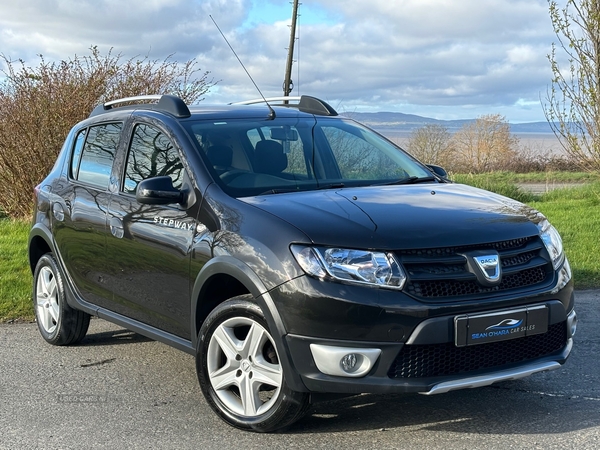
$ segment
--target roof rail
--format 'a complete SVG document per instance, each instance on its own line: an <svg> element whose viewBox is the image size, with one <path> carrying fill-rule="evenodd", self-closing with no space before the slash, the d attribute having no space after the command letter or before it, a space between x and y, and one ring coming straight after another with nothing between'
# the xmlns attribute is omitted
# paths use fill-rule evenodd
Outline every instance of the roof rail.
<svg viewBox="0 0 600 450"><path fill-rule="evenodd" d="M114 100L107 102L104 103L104 106L107 107L118 104L122 103L131 102L137 102L145 100L160 100L162 96L163 95L143 95L141 96L135 96Z"/></svg>
<svg viewBox="0 0 600 450"><path fill-rule="evenodd" d="M89 117L104 113L112 109L119 104L136 102L135 108L141 106L145 109L167 112L176 117L182 118L189 117L191 114L188 107L182 99L176 96L170 95L144 95L142 96L128 97L107 102L99 105L94 108ZM143 104L138 103L142 101L151 101L159 100L157 103Z"/></svg>
<svg viewBox="0 0 600 450"><path fill-rule="evenodd" d="M302 97L296 96L297 97L283 96L278 97L271 97L263 99L263 98L231 103L233 105L249 105L253 104L277 102L288 101L294 101L299 102Z"/></svg>
<svg viewBox="0 0 600 450"><path fill-rule="evenodd" d="M303 112L318 115L334 116L338 115L337 111L324 101L315 97L303 95L299 97L274 97L263 99L257 99L233 103L233 105L247 105L263 103L273 104L276 106L283 106L295 108ZM287 102L298 102L294 104Z"/></svg>

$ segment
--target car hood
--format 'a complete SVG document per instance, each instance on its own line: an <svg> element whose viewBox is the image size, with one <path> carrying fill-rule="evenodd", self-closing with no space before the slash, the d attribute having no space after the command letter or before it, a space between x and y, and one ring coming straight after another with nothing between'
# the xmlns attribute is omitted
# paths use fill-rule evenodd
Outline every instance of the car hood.
<svg viewBox="0 0 600 450"><path fill-rule="evenodd" d="M414 185L365 187L277 194L240 199L290 223L302 231L316 244L355 248L390 249L408 249L442 247L477 244L514 239L537 234L538 230L534 223L541 217L535 210L513 200L482 190L460 184L421 184Z"/></svg>

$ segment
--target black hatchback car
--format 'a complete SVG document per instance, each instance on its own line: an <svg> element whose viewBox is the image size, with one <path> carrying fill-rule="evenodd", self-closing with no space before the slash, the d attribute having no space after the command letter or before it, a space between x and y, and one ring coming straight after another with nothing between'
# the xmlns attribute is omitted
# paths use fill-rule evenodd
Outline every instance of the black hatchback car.
<svg viewBox="0 0 600 450"><path fill-rule="evenodd" d="M318 394L401 393L435 394L510 380L561 367L571 351L576 324L571 272L559 234L541 213L505 197L448 181L442 168L422 164L374 131L339 115L326 103L312 97L272 99L261 104L189 107L178 97L165 95L129 98L103 104L72 129L50 174L35 188L36 204L29 243L29 258L34 277L34 306L42 338L54 345L76 344L85 337L92 314L195 355L200 386L210 406L231 426L258 431L274 431L298 420Z"/></svg>

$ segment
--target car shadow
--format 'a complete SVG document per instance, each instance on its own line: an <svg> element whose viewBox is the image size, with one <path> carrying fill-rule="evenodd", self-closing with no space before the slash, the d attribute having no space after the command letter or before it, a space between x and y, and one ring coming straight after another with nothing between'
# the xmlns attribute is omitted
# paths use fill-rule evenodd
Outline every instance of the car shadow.
<svg viewBox="0 0 600 450"><path fill-rule="evenodd" d="M147 342L151 342L153 340L151 339L127 329L118 329L109 331L94 333L88 333L78 346L95 346L110 345L127 344Z"/></svg>
<svg viewBox="0 0 600 450"><path fill-rule="evenodd" d="M599 398L563 395L550 392L543 382L513 381L478 389L458 391L429 397L416 394L387 394L383 395L365 394L334 401L315 404L304 418L283 432L292 434L346 432L367 430L383 432L414 432L419 430L475 434L557 434L600 426Z"/></svg>

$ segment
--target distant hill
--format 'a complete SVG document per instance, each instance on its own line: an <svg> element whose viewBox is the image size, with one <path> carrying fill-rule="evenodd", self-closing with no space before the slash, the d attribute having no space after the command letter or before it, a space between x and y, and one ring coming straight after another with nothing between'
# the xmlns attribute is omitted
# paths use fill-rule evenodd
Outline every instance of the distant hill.
<svg viewBox="0 0 600 450"><path fill-rule="evenodd" d="M380 112L372 113L350 112L345 112L343 114L365 124L370 127L383 133L388 132L392 132L402 134L407 134L429 123L438 124L447 128L449 132L456 132L466 124L476 121L475 119L455 120L441 120L414 115L395 112ZM511 132L517 134L553 134L548 122L532 122L530 123L510 124Z"/></svg>

